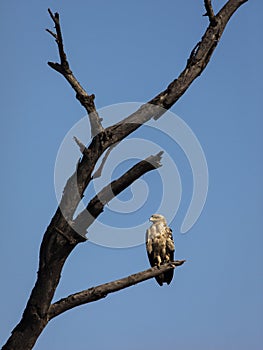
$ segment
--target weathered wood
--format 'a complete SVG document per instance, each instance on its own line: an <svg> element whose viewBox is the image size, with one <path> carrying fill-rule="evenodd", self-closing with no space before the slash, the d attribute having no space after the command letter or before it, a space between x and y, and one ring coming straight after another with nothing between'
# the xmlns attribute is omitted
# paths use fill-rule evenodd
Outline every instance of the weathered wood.
<svg viewBox="0 0 263 350"><path fill-rule="evenodd" d="M62 33L60 23L59 14L57 13L53 14L49 8L48 11L55 25L56 34L47 28L46 31L54 37L57 44L60 58L60 63L48 62L49 66L64 76L76 93L76 97L84 108L85 108L88 114L91 127L91 135L94 136L98 133L103 131L103 128L101 124L101 119L99 116L94 103L95 95L93 94L89 95L81 85L76 78L70 68L65 51L64 50Z"/></svg>
<svg viewBox="0 0 263 350"><path fill-rule="evenodd" d="M84 290L80 292L72 294L67 297L60 300L51 305L48 314L48 318L51 319L59 315L64 312L69 310L75 307L105 298L108 294L113 293L122 289L127 288L141 282L145 281L184 264L185 260L176 260L160 266L161 267L153 267L144 271L137 273L121 279L104 284Z"/></svg>
<svg viewBox="0 0 263 350"><path fill-rule="evenodd" d="M74 227L77 232L81 232L82 235L84 235L86 230L103 211L106 204L116 196L132 184L136 180L146 173L152 170L159 168L162 164L160 163L163 152L162 151L157 154L149 157L141 161L136 164L123 175L106 186L92 199L90 201L85 209L78 215L74 221Z"/></svg>

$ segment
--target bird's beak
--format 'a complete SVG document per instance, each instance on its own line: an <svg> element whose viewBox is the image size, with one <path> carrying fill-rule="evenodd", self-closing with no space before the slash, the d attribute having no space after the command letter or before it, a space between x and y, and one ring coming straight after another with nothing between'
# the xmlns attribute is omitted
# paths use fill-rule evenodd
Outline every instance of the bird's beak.
<svg viewBox="0 0 263 350"><path fill-rule="evenodd" d="M149 219L149 221L153 222L153 220L152 215Z"/></svg>

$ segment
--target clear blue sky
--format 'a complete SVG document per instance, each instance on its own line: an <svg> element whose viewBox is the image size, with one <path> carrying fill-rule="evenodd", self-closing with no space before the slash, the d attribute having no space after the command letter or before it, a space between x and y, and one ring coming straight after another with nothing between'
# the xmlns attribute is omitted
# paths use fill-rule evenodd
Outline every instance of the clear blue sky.
<svg viewBox="0 0 263 350"><path fill-rule="evenodd" d="M70 311L54 320L48 325L35 346L37 350L51 349L136 350L148 349L157 350L164 344L169 349L194 350L261 350L263 341L262 206L262 98L262 47L261 42L262 2L249 0L232 18L207 68L172 109L188 124L200 141L208 163L210 183L208 196L202 215L190 231L184 236L177 231L189 202L190 181L186 181L186 189L182 196L182 206L172 224L177 248L177 258L187 259L187 263L176 271L174 280L170 286L159 287L155 281L151 280L109 296L105 299ZM190 51L201 37L207 25L202 0L174 1L86 1L5 1L0 3L1 67L1 129L2 169L0 173L1 199L1 224L0 269L1 273L0 310L0 344L4 343L12 329L19 320L36 277L39 246L44 232L57 206L53 181L54 167L59 146L68 130L85 115L68 84L46 65L47 61L57 61L57 52L53 40L43 29L52 27L47 11L47 7L60 12L66 49L73 71L88 91L95 94L98 108L117 103L149 100L171 82L183 68ZM88 242L77 247L66 263L56 298L149 268L144 245L126 249L111 249ZM147 178L150 185L156 180L153 173ZM147 205L140 215L149 216ZM216 1L218 9L225 1ZM105 120L107 126L114 120ZM178 167L180 167L180 156L178 151Z"/></svg>

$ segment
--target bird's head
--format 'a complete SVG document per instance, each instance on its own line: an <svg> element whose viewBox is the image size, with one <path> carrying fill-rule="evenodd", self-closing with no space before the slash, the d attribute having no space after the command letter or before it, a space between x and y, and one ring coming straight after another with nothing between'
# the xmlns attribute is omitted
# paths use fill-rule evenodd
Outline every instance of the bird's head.
<svg viewBox="0 0 263 350"><path fill-rule="evenodd" d="M153 214L150 218L149 220L154 223L161 222L165 223L166 225L166 220L164 216L160 214Z"/></svg>

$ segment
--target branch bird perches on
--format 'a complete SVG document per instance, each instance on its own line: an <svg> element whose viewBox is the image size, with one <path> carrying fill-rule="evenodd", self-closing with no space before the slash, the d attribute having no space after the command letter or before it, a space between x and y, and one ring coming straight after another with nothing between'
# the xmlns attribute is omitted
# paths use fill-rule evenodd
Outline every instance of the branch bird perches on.
<svg viewBox="0 0 263 350"><path fill-rule="evenodd" d="M172 261L159 267L153 267L149 269L129 276L121 279L104 284L81 291L82 292L75 293L52 304L50 307L48 314L48 318L51 319L59 315L64 312L69 310L75 307L95 301L105 298L109 294L134 285L152 278L184 264L185 260L175 260L177 261Z"/></svg>

